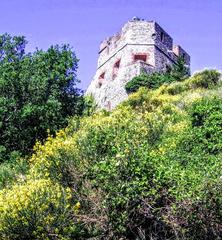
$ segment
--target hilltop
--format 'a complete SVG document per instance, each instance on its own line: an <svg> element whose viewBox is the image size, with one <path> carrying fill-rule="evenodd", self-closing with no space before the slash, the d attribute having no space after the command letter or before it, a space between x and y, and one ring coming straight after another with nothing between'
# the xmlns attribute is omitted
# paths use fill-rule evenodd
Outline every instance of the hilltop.
<svg viewBox="0 0 222 240"><path fill-rule="evenodd" d="M30 168L26 176L19 176L0 192L0 239L7 239L220 239L222 235L222 200L221 196L222 186L221 178L222 122L222 95L221 74L214 70L205 70L181 82L165 84L154 90L146 88L141 88L111 112L103 110L86 117L72 119L67 128L58 132L56 137L49 136L44 144L36 143L35 152L29 161Z"/></svg>

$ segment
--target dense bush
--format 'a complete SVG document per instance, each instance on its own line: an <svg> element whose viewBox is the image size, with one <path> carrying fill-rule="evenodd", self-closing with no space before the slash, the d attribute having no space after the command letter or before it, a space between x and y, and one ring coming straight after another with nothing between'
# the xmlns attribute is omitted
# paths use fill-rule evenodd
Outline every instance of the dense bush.
<svg viewBox="0 0 222 240"><path fill-rule="evenodd" d="M128 94L129 93L135 92L141 87L146 87L151 89L155 89L165 83L169 83L175 81L175 79L168 74L159 73L155 73L149 74L142 73L141 75L135 77L130 81L126 84L125 88Z"/></svg>
<svg viewBox="0 0 222 240"><path fill-rule="evenodd" d="M194 74L190 80L189 84L190 83L192 87L193 88L211 88L215 86L219 83L221 77L221 73L215 70L204 70L204 71Z"/></svg>
<svg viewBox="0 0 222 240"><path fill-rule="evenodd" d="M218 81L213 88L193 87L191 78L183 82L164 85L154 91L143 87L136 93L131 95L128 100L119 106L112 112L102 111L81 119L73 118L68 127L58 132L55 138L49 137L44 145L37 143L35 147L35 153L30 160L30 172L25 176L28 180L3 190L0 215L6 216L5 210L11 201L9 196L16 193L18 188L27 191L29 185L37 181L50 181L50 185L47 189L48 197L45 202L46 209L50 209L52 183L59 189L70 189L70 198L68 202L72 208L78 208L78 212L71 213L72 218L67 215L63 217L70 225L69 219L74 219L72 227L62 231L63 219L55 223L61 230L58 235L53 235L57 239L112 239L190 239L194 240L203 239L222 239L221 188L221 130L222 110L221 89ZM50 223L49 227L41 229L40 233L45 237L50 237L49 233L55 233L54 223ZM16 222L16 228L23 229L23 224L16 215L12 220ZM36 201L40 209L42 197L38 195ZM57 211L55 207L52 215L57 219L60 219ZM7 226L6 218L4 217L1 224ZM25 212L20 212L19 218L25 216ZM0 234L7 239L4 230ZM34 239L40 239L35 235L30 235ZM36 218L36 225L42 226ZM12 211L17 211L13 204ZM34 212L29 210L30 216ZM26 233L33 233L25 229Z"/></svg>
<svg viewBox="0 0 222 240"><path fill-rule="evenodd" d="M197 145L203 152L210 153L220 153L222 150L222 103L221 98L212 98L214 99L203 98L193 104L189 111L191 115L191 122L193 126L189 142L190 145Z"/></svg>

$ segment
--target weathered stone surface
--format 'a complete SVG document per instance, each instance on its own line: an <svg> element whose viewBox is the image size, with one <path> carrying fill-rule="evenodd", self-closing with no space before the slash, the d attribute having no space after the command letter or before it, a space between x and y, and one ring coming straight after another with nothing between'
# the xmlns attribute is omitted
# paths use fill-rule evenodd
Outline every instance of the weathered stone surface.
<svg viewBox="0 0 222 240"><path fill-rule="evenodd" d="M135 18L133 19L125 24L120 32L113 36L104 40L100 46L97 70L95 75L90 85L87 90L86 94L92 94L100 108L105 108L109 110L113 109L118 104L127 98L127 94L124 87L126 83L143 71L150 73L155 71L160 72L165 71L168 65L172 65L177 60L178 56L184 56L187 65L190 66L190 56L179 46L173 46L173 40L168 33L161 28L155 21L146 21Z"/></svg>

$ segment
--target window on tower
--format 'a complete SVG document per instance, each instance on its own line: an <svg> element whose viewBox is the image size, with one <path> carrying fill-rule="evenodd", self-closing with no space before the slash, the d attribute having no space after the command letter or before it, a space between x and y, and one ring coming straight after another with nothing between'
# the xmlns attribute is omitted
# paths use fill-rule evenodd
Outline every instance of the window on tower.
<svg viewBox="0 0 222 240"><path fill-rule="evenodd" d="M146 62L147 60L147 55L145 54L136 54L135 53L134 58L135 63L137 61L141 61Z"/></svg>
<svg viewBox="0 0 222 240"><path fill-rule="evenodd" d="M98 87L100 88L103 84L105 76L105 72L104 72L99 76L98 81Z"/></svg>
<svg viewBox="0 0 222 240"><path fill-rule="evenodd" d="M165 36L163 32L161 32L160 39L161 37L161 42L165 42L164 41Z"/></svg>
<svg viewBox="0 0 222 240"><path fill-rule="evenodd" d="M117 61L116 62L113 67L113 76L112 74L113 79L115 79L118 73L118 71L120 67L120 59Z"/></svg>
<svg viewBox="0 0 222 240"><path fill-rule="evenodd" d="M103 72L99 77L99 79L104 79L105 75L105 72Z"/></svg>

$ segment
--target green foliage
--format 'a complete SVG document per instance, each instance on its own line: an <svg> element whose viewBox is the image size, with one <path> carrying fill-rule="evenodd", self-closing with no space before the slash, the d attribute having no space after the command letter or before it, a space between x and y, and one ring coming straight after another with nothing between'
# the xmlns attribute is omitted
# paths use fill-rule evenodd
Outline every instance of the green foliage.
<svg viewBox="0 0 222 240"><path fill-rule="evenodd" d="M219 82L222 74L215 70L204 70L204 71L194 74L190 80L189 84L191 84L192 88L212 88L218 85Z"/></svg>
<svg viewBox="0 0 222 240"><path fill-rule="evenodd" d="M138 76L135 77L130 81L126 84L125 88L128 94L129 93L135 92L141 87L146 87L150 89L155 89L159 87L163 84L166 83L170 83L176 81L181 81L185 79L190 76L189 70L186 65L185 67L185 62L183 58L179 57L176 64L175 64L165 73L155 73L149 74L143 73Z"/></svg>
<svg viewBox="0 0 222 240"><path fill-rule="evenodd" d="M189 111L191 115L191 121L193 126L192 131L190 138L189 145L197 145L203 152L216 153L220 153L222 150L222 136L221 138L222 132L222 102L220 97L210 99L206 98L201 99L193 104Z"/></svg>
<svg viewBox="0 0 222 240"><path fill-rule="evenodd" d="M5 162L1 164L0 165L0 189L1 189L7 186L11 185L16 181L20 179L25 178L25 174L27 173L28 169L28 165L26 160L24 159L14 159L11 155L11 162Z"/></svg>
<svg viewBox="0 0 222 240"><path fill-rule="evenodd" d="M141 87L146 87L151 89L155 89L165 83L169 83L176 80L169 75L170 74L156 73L148 74L142 73L142 74L134 78L126 84L125 88L128 94L129 93L135 92Z"/></svg>
<svg viewBox="0 0 222 240"><path fill-rule="evenodd" d="M171 70L170 71L170 75L177 81L181 81L189 77L190 75L190 71L188 67L186 66L185 59L182 57L178 57L176 64L173 65Z"/></svg>
<svg viewBox="0 0 222 240"><path fill-rule="evenodd" d="M0 215L4 216L1 224L5 228L0 234L6 238L5 231L15 235L14 229L8 231L6 218L11 220L17 229L24 229L24 233L32 239L40 239L39 234L47 239L51 234L57 234L54 226L59 229L59 235L52 235L57 239L176 239L220 239L222 235L220 223L222 222L221 173L221 133L222 111L221 88L218 83L212 88L193 87L191 78L182 82L163 85L157 89L141 88L124 102L111 112L101 111L81 118L73 118L66 129L58 131L55 138L49 136L44 144L36 143L35 151L30 160L30 170L26 175L26 180L4 189L0 211ZM11 218L11 213L17 214L18 209L9 196L18 195L17 191L34 193L29 188L38 189L38 181L49 182L45 186L36 197L38 218L33 222L41 228L36 236L31 229L27 230L21 218L26 216L26 210ZM68 210L67 215L60 215L60 210L50 208L53 196L65 189L70 189L70 197L64 204L70 205L74 212ZM45 222L47 218L42 211L42 195L46 199L43 206L51 210L50 214L57 220L49 223ZM59 206L64 207L60 197L55 199ZM29 216L33 216L34 210L28 207ZM25 204L20 205L22 209L27 209ZM10 205L10 211L4 211ZM62 227L65 221L67 228ZM42 221L47 228L43 228ZM24 202L30 201L25 198Z"/></svg>
<svg viewBox="0 0 222 240"><path fill-rule="evenodd" d="M167 94L175 95L180 94L185 91L189 89L189 88L188 84L179 82L175 82L173 83L168 86L167 87L165 90L165 92L169 93Z"/></svg>
<svg viewBox="0 0 222 240"><path fill-rule="evenodd" d="M10 153L15 151L19 152L23 155L30 152L36 140L44 140L47 136L47 130L53 133L60 128L66 126L68 117L82 112L83 103L80 90L75 87L77 82L76 75L77 63L78 61L72 49L67 45L58 46L58 45L50 47L47 51L37 50L32 54L25 54L26 41L24 37L12 37L8 34L0 35L0 161L4 161L10 158Z"/></svg>
<svg viewBox="0 0 222 240"><path fill-rule="evenodd" d="M97 106L97 105L95 101L95 100L92 95L86 95L85 97L84 95L84 100L83 115L85 116L89 116L96 112Z"/></svg>

